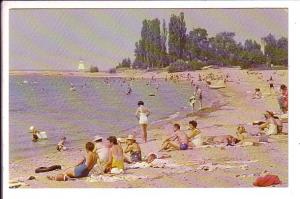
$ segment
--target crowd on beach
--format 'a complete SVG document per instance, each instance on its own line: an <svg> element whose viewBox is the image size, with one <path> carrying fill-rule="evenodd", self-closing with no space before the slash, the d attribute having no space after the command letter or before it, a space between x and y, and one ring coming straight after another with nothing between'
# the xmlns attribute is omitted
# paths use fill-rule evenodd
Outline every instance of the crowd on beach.
<svg viewBox="0 0 300 199"><path fill-rule="evenodd" d="M86 156L73 167L66 169L63 173L53 176L48 176L49 179L59 181L66 181L73 178L87 177L92 169L97 168L99 174L111 173L116 174L124 173L126 169L125 165L140 162L145 162L149 163L156 159L170 158L168 154L158 155L161 152L167 152L177 150L191 150L200 146L211 145L233 146L247 144L246 140L249 135L245 126L241 124L237 126L235 136L229 135L204 136L198 126L197 120L190 120L187 125L189 130L183 130L179 123L173 124L173 130L172 135L162 141L161 147L154 153L143 156L143 150L142 143L138 143L135 133L128 135L126 139L118 138L115 136L110 136L105 139L98 135L93 139L85 143ZM258 130L256 134L250 136L256 136L259 138L258 142L267 142L269 136L283 133L282 128L283 119L282 115L288 114L288 90L286 85L281 84L278 94L278 103L282 113L275 113L271 111L264 112L265 121L254 121L252 125L258 125ZM188 101L194 113L197 100L199 103L199 111L201 111L203 104L203 93L201 87L197 82L203 82L209 85L214 81L231 82L229 74L225 76L212 73L202 77L200 73L197 81L188 72L187 76L180 74L166 76L164 81L172 81L176 83L183 79L190 81L191 85L194 89L194 93ZM141 129L141 136L143 144L148 142L148 134L147 130L149 126L149 122L148 118L152 114L149 108L145 106L144 101L139 101L135 115L138 120L138 123ZM127 90L126 95L130 95L133 91L130 82L135 80L135 78L131 78L127 80L122 80L122 85L127 85ZM56 147L58 151L68 150L65 145L66 137L63 137ZM34 142L38 141L40 131L32 126L29 131L32 133ZM262 94L260 88L255 89L252 99L262 99ZM154 76L145 84L148 86L155 84L158 91L159 85ZM274 82L272 76L267 81L269 84L270 92L274 90ZM107 78L103 82L109 86L111 80ZM253 146L257 142L252 142Z"/></svg>

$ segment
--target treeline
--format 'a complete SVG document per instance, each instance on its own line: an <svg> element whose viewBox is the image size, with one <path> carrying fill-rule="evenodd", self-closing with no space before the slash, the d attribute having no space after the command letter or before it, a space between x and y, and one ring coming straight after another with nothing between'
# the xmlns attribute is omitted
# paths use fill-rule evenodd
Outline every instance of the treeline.
<svg viewBox="0 0 300 199"><path fill-rule="evenodd" d="M248 39L243 43L235 41L235 32L221 32L212 37L208 37L207 30L199 27L187 32L186 25L183 12L177 15L172 14L167 28L164 19L161 25L160 19L144 20L141 32L141 38L135 44L135 50L134 52L135 58L132 64L129 59L124 59L117 67L150 68L160 68L170 66L176 71L176 67L181 67L179 70L192 69L198 69L205 65L237 66L241 66L245 68L266 65L283 65L287 66L288 62L288 39L284 37L277 39L271 34L260 39L265 46L263 52L260 44L256 41ZM186 68L182 67L183 63Z"/></svg>

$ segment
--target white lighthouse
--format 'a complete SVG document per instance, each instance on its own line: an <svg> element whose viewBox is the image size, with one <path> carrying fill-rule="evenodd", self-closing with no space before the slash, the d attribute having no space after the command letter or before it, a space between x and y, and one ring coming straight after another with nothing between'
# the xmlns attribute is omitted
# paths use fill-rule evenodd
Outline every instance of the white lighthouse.
<svg viewBox="0 0 300 199"><path fill-rule="evenodd" d="M88 70L86 68L83 60L80 60L78 66L78 71L82 72L86 72Z"/></svg>

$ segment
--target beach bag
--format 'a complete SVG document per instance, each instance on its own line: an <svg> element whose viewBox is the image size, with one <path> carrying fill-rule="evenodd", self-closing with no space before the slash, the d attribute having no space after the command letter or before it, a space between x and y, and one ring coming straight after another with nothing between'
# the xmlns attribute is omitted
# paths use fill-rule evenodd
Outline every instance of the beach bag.
<svg viewBox="0 0 300 199"><path fill-rule="evenodd" d="M278 176L274 175L265 175L267 176L260 177L259 176L253 184L254 186L263 187L275 185L280 184L282 183L279 178Z"/></svg>

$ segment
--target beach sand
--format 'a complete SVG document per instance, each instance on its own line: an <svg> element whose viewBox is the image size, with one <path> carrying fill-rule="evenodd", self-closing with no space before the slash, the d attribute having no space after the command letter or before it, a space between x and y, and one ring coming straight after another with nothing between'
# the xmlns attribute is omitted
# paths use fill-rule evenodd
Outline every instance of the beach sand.
<svg viewBox="0 0 300 199"><path fill-rule="evenodd" d="M49 166L57 164L62 165L64 169L73 166L81 157L79 154L85 155L83 149L72 149L62 152L58 152L28 159L10 162L9 167L9 176L10 180L31 176L35 176L36 180L24 180L27 185L20 188L40 188L44 187L53 188L73 188L77 187L88 188L103 188L110 187L139 188L154 187L159 188L168 187L172 188L189 187L196 187L200 188L209 187L253 187L252 184L257 177L247 174L253 174L260 173L266 170L275 175L278 175L282 183L279 187L288 187L288 135L276 135L270 137L269 143L254 146L236 147L236 146L220 148L216 147L212 148L201 148L184 151L174 151L167 153L173 156L166 160L171 160L182 167L174 168L155 168L133 169L126 170L127 175L136 176L137 179L131 180L125 180L114 182L91 182L89 178L78 179L74 181L60 182L51 181L46 178L47 175L53 175L62 171L56 171L38 174L33 173L36 168L42 166ZM281 70L253 71L261 73L263 78L256 74L247 74L247 70L229 69L211 69L189 73L198 80L198 73L204 74L211 73L229 74L232 81L227 83L227 87L218 91L223 97L222 106L217 109L205 108L197 114L190 114L184 118L179 120L170 120L169 124L177 122L181 125L183 129L187 129L188 121L193 120L197 120L199 128L204 135L217 135L228 134L235 135L235 131L238 124L244 124L248 132L257 132L258 128L249 124L253 121L263 119L263 111L271 110L279 113L279 107L275 94L270 94L268 84L266 81L272 74L275 84L275 88L288 83L288 70ZM163 139L167 136L165 124L150 127L148 135L149 137L149 142L141 145L143 155L153 152L157 152ZM229 168L219 168L213 171L198 169L202 164L227 165ZM261 89L264 97L260 100L251 100L252 94L256 87ZM80 73L60 73L48 72L44 75L80 75ZM137 76L143 75L144 78L151 78L154 73L149 73L135 72ZM129 76L133 74L129 71L110 75L109 76ZM155 73L157 78L165 78L166 72ZM23 72L11 72L10 75L27 75ZM106 73L96 73L91 76L107 76ZM284 132L288 131L287 124L284 124Z"/></svg>

